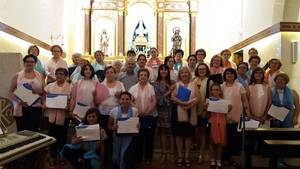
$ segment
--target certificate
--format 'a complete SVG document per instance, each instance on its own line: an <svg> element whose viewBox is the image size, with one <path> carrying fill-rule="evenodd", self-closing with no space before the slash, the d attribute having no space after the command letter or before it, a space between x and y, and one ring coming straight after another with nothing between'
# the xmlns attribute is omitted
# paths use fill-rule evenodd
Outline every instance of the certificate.
<svg viewBox="0 0 300 169"><path fill-rule="evenodd" d="M25 83L21 85L14 91L14 95L24 102L26 102L28 106L30 106L34 104L40 97L38 94L33 94L32 92L32 88L31 84L27 83Z"/></svg>
<svg viewBox="0 0 300 169"><path fill-rule="evenodd" d="M210 100L208 98L208 108L207 110L211 112L220 113L224 113L224 114L228 113L228 109L229 101L223 99L217 100L216 101Z"/></svg>
<svg viewBox="0 0 300 169"><path fill-rule="evenodd" d="M55 94L47 94L46 97L46 106L49 108L66 109L67 108L68 96L69 95Z"/></svg>
<svg viewBox="0 0 300 169"><path fill-rule="evenodd" d="M244 123L245 121L245 128L249 128L256 129L259 127L260 123L259 121L252 119L245 119L245 120L244 122L241 120L238 126L238 131L242 131L240 130L244 127Z"/></svg>
<svg viewBox="0 0 300 169"><path fill-rule="evenodd" d="M284 120L286 117L289 111L290 110L284 107L279 107L272 104L268 112L268 116L269 115L281 121L285 121Z"/></svg>
<svg viewBox="0 0 300 169"><path fill-rule="evenodd" d="M93 141L100 140L100 129L99 124L94 124L96 125L82 125L74 127L76 128L76 134L78 137L82 137L83 141Z"/></svg>
<svg viewBox="0 0 300 169"><path fill-rule="evenodd" d="M137 117L131 117L133 118L129 118L125 120L118 120L118 126L117 133L120 134L137 133L139 133L138 125L139 123L139 118Z"/></svg>
<svg viewBox="0 0 300 169"><path fill-rule="evenodd" d="M87 110L91 107L83 103L77 102L73 111L73 113L77 115L81 118L84 118L85 115L87 111Z"/></svg>

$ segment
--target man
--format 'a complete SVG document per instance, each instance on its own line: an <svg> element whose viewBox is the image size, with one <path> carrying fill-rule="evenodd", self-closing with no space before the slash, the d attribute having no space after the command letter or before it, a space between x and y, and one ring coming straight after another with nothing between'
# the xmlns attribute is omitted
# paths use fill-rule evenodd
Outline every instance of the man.
<svg viewBox="0 0 300 169"><path fill-rule="evenodd" d="M134 70L136 66L136 62L134 58L129 58L127 61L126 69L125 72L121 72L118 77L117 79L123 83L126 91L127 91L134 85L138 82L138 78L135 72L134 71Z"/></svg>

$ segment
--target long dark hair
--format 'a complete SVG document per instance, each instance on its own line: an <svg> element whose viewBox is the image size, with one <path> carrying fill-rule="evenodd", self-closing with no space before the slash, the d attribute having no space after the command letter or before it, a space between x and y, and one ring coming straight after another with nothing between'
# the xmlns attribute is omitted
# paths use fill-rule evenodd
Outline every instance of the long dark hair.
<svg viewBox="0 0 300 169"><path fill-rule="evenodd" d="M252 85L256 84L256 79L254 78L254 74L258 72L261 72L263 76L262 76L261 80L261 84L265 83L264 82L264 69L259 67L258 67L254 69L251 75L250 81L250 85L254 84Z"/></svg>
<svg viewBox="0 0 300 169"><path fill-rule="evenodd" d="M87 120L87 116L90 114L95 113L97 117L97 124L100 124L100 110L99 112L98 108L92 108L88 109L84 117L83 121L82 121L84 125L89 125L88 121Z"/></svg>
<svg viewBox="0 0 300 169"><path fill-rule="evenodd" d="M163 64L159 66L158 72L158 76L156 81L158 82L162 80L162 76L161 78L160 72L163 68L167 70L167 73L166 80L169 85L171 85L170 72L169 67L165 64Z"/></svg>

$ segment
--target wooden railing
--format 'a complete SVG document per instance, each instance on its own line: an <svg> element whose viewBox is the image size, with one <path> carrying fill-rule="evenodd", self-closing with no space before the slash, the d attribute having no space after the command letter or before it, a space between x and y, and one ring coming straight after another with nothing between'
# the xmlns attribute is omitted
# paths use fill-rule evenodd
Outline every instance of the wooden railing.
<svg viewBox="0 0 300 169"><path fill-rule="evenodd" d="M48 44L42 41L27 34L8 25L2 22L0 22L0 31L2 31L13 36L23 40L25 41L36 45L47 50L50 50L51 45Z"/></svg>
<svg viewBox="0 0 300 169"><path fill-rule="evenodd" d="M272 35L279 32L300 32L300 22L281 22L279 23L274 25L252 36L242 41L237 44L230 47L229 50L233 52L241 49L257 41Z"/></svg>

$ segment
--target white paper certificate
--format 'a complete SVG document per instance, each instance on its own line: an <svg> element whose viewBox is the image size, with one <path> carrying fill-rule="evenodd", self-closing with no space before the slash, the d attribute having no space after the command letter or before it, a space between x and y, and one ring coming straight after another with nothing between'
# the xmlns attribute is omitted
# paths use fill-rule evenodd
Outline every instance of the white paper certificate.
<svg viewBox="0 0 300 169"><path fill-rule="evenodd" d="M14 91L14 95L20 99L24 102L26 102L28 106L30 106L41 97L37 94L33 94L32 92L32 88L30 84L26 83L21 85Z"/></svg>
<svg viewBox="0 0 300 169"><path fill-rule="evenodd" d="M81 118L84 118L85 115L87 111L87 110L91 107L87 105L79 102L77 102L73 111L73 113L77 115Z"/></svg>
<svg viewBox="0 0 300 169"><path fill-rule="evenodd" d="M259 121L252 119L247 119L249 120L245 120L245 128L250 128L255 129L259 127L260 123ZM241 131L242 127L243 129L244 124L242 120L241 120L238 126L238 131Z"/></svg>
<svg viewBox="0 0 300 169"><path fill-rule="evenodd" d="M138 126L139 122L139 118L137 117L133 117L125 120L119 120L118 122L118 126L117 133L120 134L134 133L138 133L139 131Z"/></svg>
<svg viewBox="0 0 300 169"><path fill-rule="evenodd" d="M82 137L82 140L85 141L93 141L100 140L100 129L99 124L94 124L96 125L86 125L76 126L76 134L78 137Z"/></svg>
<svg viewBox="0 0 300 169"><path fill-rule="evenodd" d="M226 113L224 114L228 113L228 108L229 102L226 100L222 99L215 101L209 100L208 98L208 111L212 112L221 113Z"/></svg>
<svg viewBox="0 0 300 169"><path fill-rule="evenodd" d="M47 94L46 97L46 106L49 108L66 109L67 108L68 96L69 95L53 94Z"/></svg>
<svg viewBox="0 0 300 169"><path fill-rule="evenodd" d="M268 116L269 115L281 121L285 121L284 120L286 117L289 111L290 110L284 107L278 107L272 104L268 112Z"/></svg>

